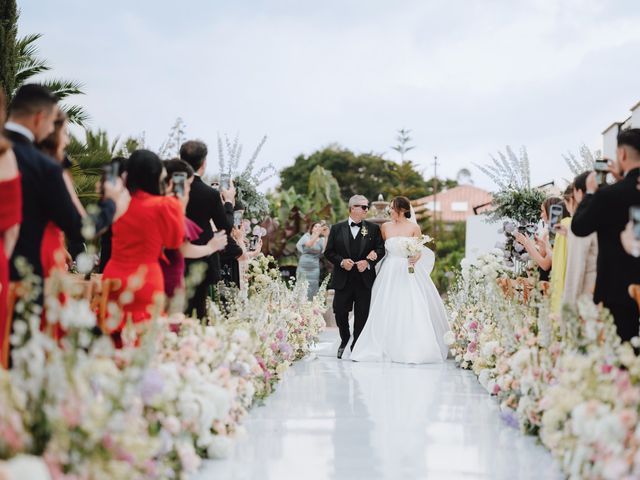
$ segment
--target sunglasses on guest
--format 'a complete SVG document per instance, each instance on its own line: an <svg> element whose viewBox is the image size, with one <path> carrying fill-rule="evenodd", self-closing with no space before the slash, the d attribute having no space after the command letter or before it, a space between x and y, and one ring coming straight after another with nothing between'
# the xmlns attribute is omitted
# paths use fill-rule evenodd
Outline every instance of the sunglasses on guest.
<svg viewBox="0 0 640 480"><path fill-rule="evenodd" d="M357 208L361 208L362 210L366 211L370 208L369 207L368 205L354 205L353 207Z"/></svg>

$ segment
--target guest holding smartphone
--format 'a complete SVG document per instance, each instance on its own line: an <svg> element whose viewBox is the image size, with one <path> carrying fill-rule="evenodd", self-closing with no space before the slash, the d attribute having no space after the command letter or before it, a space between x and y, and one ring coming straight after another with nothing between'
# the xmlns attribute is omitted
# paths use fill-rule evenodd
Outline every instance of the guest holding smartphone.
<svg viewBox="0 0 640 480"><path fill-rule="evenodd" d="M573 198L574 185L570 184L565 190L563 194L563 205L556 205L550 209L550 234L554 237L552 262L553 268L551 272L550 286L551 292L551 302L550 304L551 312L560 313L562 305L562 301L565 283L568 252L567 232L571 224L571 209Z"/></svg>
<svg viewBox="0 0 640 480"><path fill-rule="evenodd" d="M166 248L160 263L164 277L165 287L165 293L171 302L170 311L184 311L185 275L185 259L195 259L207 257L223 249L227 243L226 235L215 235L204 245L196 245L191 242L197 240L202 232L196 223L185 216L185 238L181 246L176 249ZM190 165L180 159L174 159L163 162L167 173L166 180L167 185L166 195L175 197L180 201L184 212L188 203L191 188L194 178L194 172Z"/></svg>
<svg viewBox="0 0 640 480"><path fill-rule="evenodd" d="M578 237L568 228L567 233L567 260L564 291L561 304L575 305L577 299L585 294L593 299L597 270L597 262L598 248L597 237L595 233L585 237ZM574 214L586 194L586 180L591 171L587 171L575 177L573 197L568 206L570 213Z"/></svg>
<svg viewBox="0 0 640 480"><path fill-rule="evenodd" d="M638 322L640 314L637 303L628 295L628 285L640 283L640 258L634 258L625 251L620 238L628 222L630 206L640 205L640 193L638 186L640 171L640 129L632 128L619 132L617 140L616 161L612 163L611 170L620 180L611 185L599 186L594 171L586 178L587 192L577 209L571 225L573 233L580 237L584 237L596 233L598 240L598 249L597 272L594 299L596 303L602 303L610 310L614 317L618 333L623 340L629 340L638 334Z"/></svg>
<svg viewBox="0 0 640 480"><path fill-rule="evenodd" d="M130 156L127 169L127 187L131 193L131 201L128 211L113 224L112 254L103 274L103 279L119 279L122 287L110 295L111 300L119 304L123 316L109 326L117 347L121 345L120 335L128 320L138 323L150 321L153 314L153 307L164 307L160 297L164 296L164 279L159 260L164 249L177 249L183 244L185 237L184 205L176 198L163 196L166 173L163 164L156 154L147 150L136 150Z"/></svg>
<svg viewBox="0 0 640 480"><path fill-rule="evenodd" d="M329 232L329 228L324 221L320 221L312 223L309 229L298 241L296 247L300 255L296 272L296 276L297 280L306 280L308 283L307 295L310 300L318 293L320 278L320 260L324 253L326 246L326 240Z"/></svg>

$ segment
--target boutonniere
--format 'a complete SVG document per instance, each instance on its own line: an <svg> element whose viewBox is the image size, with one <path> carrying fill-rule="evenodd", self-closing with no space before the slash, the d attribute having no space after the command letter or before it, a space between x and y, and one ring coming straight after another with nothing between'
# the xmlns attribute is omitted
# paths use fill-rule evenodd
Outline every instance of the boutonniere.
<svg viewBox="0 0 640 480"><path fill-rule="evenodd" d="M360 232L363 237L366 237L368 234L368 230L366 226L366 225L363 224L362 229L361 227L361 232Z"/></svg>

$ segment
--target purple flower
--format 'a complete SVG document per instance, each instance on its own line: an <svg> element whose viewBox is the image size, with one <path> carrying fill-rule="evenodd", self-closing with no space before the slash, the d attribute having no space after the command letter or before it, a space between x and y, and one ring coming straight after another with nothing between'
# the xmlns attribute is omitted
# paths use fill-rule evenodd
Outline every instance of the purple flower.
<svg viewBox="0 0 640 480"><path fill-rule="evenodd" d="M503 224L503 228L506 233L513 233L516 229L516 224L513 222L509 221L505 221Z"/></svg>
<svg viewBox="0 0 640 480"><path fill-rule="evenodd" d="M501 411L500 416L503 421L510 427L518 429L519 428L519 424L518 419L514 411L510 409L509 410L505 410Z"/></svg>
<svg viewBox="0 0 640 480"><path fill-rule="evenodd" d="M164 388L164 380L161 374L156 369L147 369L144 374L141 383L141 395L145 404L149 404L153 399L154 397L162 392Z"/></svg>
<svg viewBox="0 0 640 480"><path fill-rule="evenodd" d="M291 345L286 342L282 342L279 346L282 353L287 356L291 356L293 353L293 349Z"/></svg>

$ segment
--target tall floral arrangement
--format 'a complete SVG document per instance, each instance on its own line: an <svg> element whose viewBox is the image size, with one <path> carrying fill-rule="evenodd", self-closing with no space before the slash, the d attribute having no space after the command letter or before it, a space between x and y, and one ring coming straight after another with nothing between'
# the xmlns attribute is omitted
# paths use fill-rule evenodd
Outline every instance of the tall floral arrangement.
<svg viewBox="0 0 640 480"><path fill-rule="evenodd" d="M266 135L262 138L242 170L240 166L243 147L237 135L232 141L226 134L223 138L219 136L217 142L218 147L219 169L219 174L227 174L234 180L238 193L238 198L245 204L247 216L257 223L263 220L269 213L269 204L264 194L259 191L258 187L276 174L275 168L271 163L256 170L256 161L267 140Z"/></svg>

